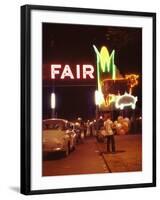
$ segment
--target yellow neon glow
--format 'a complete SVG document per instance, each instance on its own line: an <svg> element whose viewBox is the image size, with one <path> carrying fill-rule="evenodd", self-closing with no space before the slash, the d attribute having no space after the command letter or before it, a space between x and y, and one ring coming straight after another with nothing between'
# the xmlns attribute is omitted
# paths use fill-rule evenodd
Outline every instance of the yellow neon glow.
<svg viewBox="0 0 160 200"><path fill-rule="evenodd" d="M97 75L98 85L99 85L101 81L100 74L101 72L105 73L106 72L111 73L113 81L114 80L116 79L116 65L114 63L114 59L115 51L113 50L111 54L112 55L109 55L109 51L108 51L107 47L103 46L100 51L100 53L94 44L93 47L95 51L97 58Z"/></svg>
<svg viewBox="0 0 160 200"><path fill-rule="evenodd" d="M106 71L106 67L107 65L107 69L108 73L110 71L109 68L109 64L110 58L109 53L107 48L103 46L101 49L100 54L100 65L103 72L105 72Z"/></svg>
<svg viewBox="0 0 160 200"><path fill-rule="evenodd" d="M113 104L116 100L117 95L113 94L109 94L109 96L108 94L105 100L107 101L105 101L107 106L110 106L112 102Z"/></svg>
<svg viewBox="0 0 160 200"><path fill-rule="evenodd" d="M129 74L125 75L125 79L129 80L128 81L129 89L129 93L132 94L132 88L136 86L137 84L138 86L138 80L137 80L139 77L139 75L135 74L130 74L128 75Z"/></svg>
<svg viewBox="0 0 160 200"><path fill-rule="evenodd" d="M125 77L122 76L114 63L114 59L115 51L113 50L110 55L107 47L103 46L102 46L100 52L94 44L93 47L97 57L97 81L98 89L96 93L95 94L96 101L96 105L103 106L101 107L106 108L109 106L113 103L115 103L115 107L118 108L123 109L128 106L129 106L133 109L135 109L137 100L137 97L132 96L132 90L137 84L138 86L138 81L139 75L135 74L129 74L125 75ZM107 96L105 96L102 91L103 91L103 83L108 80L112 80L117 81L119 80L124 81L122 80L127 81L126 83L128 86L129 93L126 93L123 95L107 94ZM119 106L119 101L120 101L124 98L130 98L130 100L127 104L127 102L121 103ZM105 72L108 77L107 73L110 73L112 77L104 79ZM103 80L102 78L103 76Z"/></svg>
<svg viewBox="0 0 160 200"><path fill-rule="evenodd" d="M95 92L95 104L99 106L104 103L104 97L102 92L97 90Z"/></svg>
<svg viewBox="0 0 160 200"><path fill-rule="evenodd" d="M117 100L116 99L117 96L113 94L110 94L109 97L109 105Z"/></svg>

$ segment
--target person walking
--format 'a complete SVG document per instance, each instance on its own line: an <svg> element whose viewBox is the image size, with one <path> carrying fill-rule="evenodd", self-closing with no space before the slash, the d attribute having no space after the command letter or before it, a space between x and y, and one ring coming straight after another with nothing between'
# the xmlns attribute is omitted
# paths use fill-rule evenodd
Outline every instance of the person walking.
<svg viewBox="0 0 160 200"><path fill-rule="evenodd" d="M104 127L106 134L105 136L107 141L107 152L111 152L111 150L114 154L115 152L115 143L114 132L112 128L114 125L110 117L111 116L108 116L105 121L104 123Z"/></svg>

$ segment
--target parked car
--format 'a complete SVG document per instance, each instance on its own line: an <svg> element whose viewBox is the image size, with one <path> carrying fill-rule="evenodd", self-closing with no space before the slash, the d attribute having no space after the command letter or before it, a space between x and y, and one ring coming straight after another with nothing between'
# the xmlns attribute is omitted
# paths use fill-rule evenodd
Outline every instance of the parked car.
<svg viewBox="0 0 160 200"><path fill-rule="evenodd" d="M55 119L49 119L43 120L43 139L42 137L43 145L43 153L56 152L63 152L65 156L68 156L71 151L71 150L75 149L76 141L76 135L72 128L67 120L62 119L58 119L54 118Z"/></svg>

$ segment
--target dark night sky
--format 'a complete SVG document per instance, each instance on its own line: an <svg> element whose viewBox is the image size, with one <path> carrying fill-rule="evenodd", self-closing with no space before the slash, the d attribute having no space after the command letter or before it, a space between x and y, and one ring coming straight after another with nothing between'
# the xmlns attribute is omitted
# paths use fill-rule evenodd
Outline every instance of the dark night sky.
<svg viewBox="0 0 160 200"><path fill-rule="evenodd" d="M69 64L74 67L75 64L91 64L96 67L96 56L92 45L94 44L99 50L103 46L107 46L110 53L115 48L115 63L118 68L123 75L127 73L138 73L141 77L142 71L142 28L111 27L105 26L76 25L62 24L55 24L43 23L43 64L55 63L56 64ZM96 85L89 88L88 98L86 96L87 88L83 87L85 89L80 89L81 87L70 87L64 90L63 88L55 89L59 94L63 96L63 102L61 105L57 105L58 112L61 113L60 116L65 117L70 113L67 107L73 100L77 102L73 107L72 112L73 113L79 114L85 117L87 107L89 112L91 113L87 115L88 118L93 116L93 105L89 106L88 99L93 98L94 92ZM49 94L53 88L53 84L48 84L48 82L46 87L45 80L43 83L43 111L44 117L48 115L50 109L48 106L49 102L48 97ZM141 99L141 85L140 83L135 92ZM68 91L70 98L63 91ZM74 114L70 114L69 118L75 117ZM84 107L84 112L82 111L82 107ZM94 105L94 102L90 103ZM62 100L57 100L60 102Z"/></svg>

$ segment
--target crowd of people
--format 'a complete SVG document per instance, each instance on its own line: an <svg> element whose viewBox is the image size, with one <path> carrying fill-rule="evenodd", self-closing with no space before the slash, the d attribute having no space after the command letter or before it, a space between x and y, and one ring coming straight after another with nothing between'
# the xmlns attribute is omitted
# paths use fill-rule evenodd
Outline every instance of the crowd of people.
<svg viewBox="0 0 160 200"><path fill-rule="evenodd" d="M131 120L128 118L127 117L123 118L122 116L118 116L117 120L113 121L111 119L110 115L108 115L104 117L100 116L98 120L97 119L97 123L96 120L91 121L89 120L88 120L85 122L80 118L79 117L75 124L75 125L81 129L84 133L84 136L95 136L97 135L97 131L99 131L104 127L104 123L108 116L113 123L114 130L115 134L122 135L128 133L130 129L131 125Z"/></svg>
<svg viewBox="0 0 160 200"><path fill-rule="evenodd" d="M129 131L130 127L130 119L128 118L123 118L122 116L118 116L117 120L113 121L111 120L111 116L109 115L104 116L103 118L101 115L97 121L95 120L91 121L87 120L87 122L83 122L81 118L78 118L77 122L75 124L75 130L80 134L78 135L83 139L87 137L94 136L96 137L99 142L101 138L102 140L103 138L103 142L106 142L107 146L107 148L106 146L108 152L112 152L114 153L116 149L115 146L115 140L114 135L119 134L125 134Z"/></svg>

